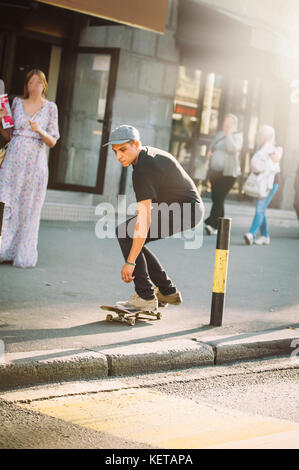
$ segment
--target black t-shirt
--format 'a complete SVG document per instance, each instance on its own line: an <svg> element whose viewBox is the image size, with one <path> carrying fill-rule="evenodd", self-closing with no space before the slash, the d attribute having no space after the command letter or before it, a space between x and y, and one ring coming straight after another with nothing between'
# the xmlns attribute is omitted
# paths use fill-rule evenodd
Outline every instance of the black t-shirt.
<svg viewBox="0 0 299 470"><path fill-rule="evenodd" d="M164 202L168 204L175 202L202 202L195 185L192 180L179 163L171 154L159 149L151 147L143 147L139 155L137 164L133 168L133 186L136 196L137 202L148 199L152 199L156 203Z"/></svg>

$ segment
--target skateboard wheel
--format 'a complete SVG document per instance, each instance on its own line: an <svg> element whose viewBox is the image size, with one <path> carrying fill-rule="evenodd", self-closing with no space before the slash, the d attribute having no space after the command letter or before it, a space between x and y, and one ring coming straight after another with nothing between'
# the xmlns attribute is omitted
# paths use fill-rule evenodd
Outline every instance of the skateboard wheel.
<svg viewBox="0 0 299 470"><path fill-rule="evenodd" d="M110 314L109 313L106 317L106 321L110 321L110 323L113 319L113 316Z"/></svg>
<svg viewBox="0 0 299 470"><path fill-rule="evenodd" d="M134 326L135 324L135 319L134 318L130 318L129 320L128 318L128 323L130 326Z"/></svg>
<svg viewBox="0 0 299 470"><path fill-rule="evenodd" d="M162 315L159 311L157 314L157 318L159 321L162 317Z"/></svg>

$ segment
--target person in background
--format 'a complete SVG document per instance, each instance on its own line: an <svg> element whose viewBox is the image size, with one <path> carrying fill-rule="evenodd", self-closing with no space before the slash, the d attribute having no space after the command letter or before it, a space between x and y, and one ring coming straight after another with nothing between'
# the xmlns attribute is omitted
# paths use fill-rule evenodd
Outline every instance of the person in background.
<svg viewBox="0 0 299 470"><path fill-rule="evenodd" d="M224 120L222 131L217 133L208 154L210 160L208 178L211 184L211 190L212 206L209 217L205 221L205 230L208 235L212 235L217 234L218 218L224 216L224 202L226 197L233 186L240 172L239 155L243 145L243 134L237 131L238 125L238 118L232 114L227 114Z"/></svg>
<svg viewBox="0 0 299 470"><path fill-rule="evenodd" d="M270 126L265 125L261 129L259 136L259 147L257 151L251 159L251 168L253 172L260 173L261 177L259 181L261 192L266 196L256 199L256 209L254 218L249 232L244 235L244 240L247 245L251 245L254 243L257 245L270 245L270 238L268 230L268 225L266 215L266 210L278 189L280 168L280 164L279 163L282 157L283 151L281 147L275 147L275 130ZM261 236L257 238L255 237L260 229Z"/></svg>
<svg viewBox="0 0 299 470"><path fill-rule="evenodd" d="M27 73L24 84L24 96L14 98L12 105L12 112L14 124L12 131L5 130L0 125L0 131L4 138L10 141L0 171L0 198L5 204L2 232L2 242L0 250L0 262L11 262L13 266L26 268L35 266L38 258L37 245L41 211L45 198L48 180L48 167L46 147L54 147L59 136L57 107L55 103L46 100L47 82L44 73L37 68ZM4 116L7 111L0 109L0 119Z"/></svg>

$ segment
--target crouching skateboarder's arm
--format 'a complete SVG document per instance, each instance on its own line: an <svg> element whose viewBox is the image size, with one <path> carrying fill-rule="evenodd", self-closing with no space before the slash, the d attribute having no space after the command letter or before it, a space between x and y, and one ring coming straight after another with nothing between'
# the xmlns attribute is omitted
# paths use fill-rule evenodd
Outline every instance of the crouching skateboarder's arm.
<svg viewBox="0 0 299 470"><path fill-rule="evenodd" d="M136 260L142 249L145 243L149 229L151 221L151 211L152 199L147 199L149 200L139 201L137 208L137 218L133 238L132 246L127 260L122 269L121 274L122 280L127 283L130 283L134 278L133 273L135 269L136 264Z"/></svg>

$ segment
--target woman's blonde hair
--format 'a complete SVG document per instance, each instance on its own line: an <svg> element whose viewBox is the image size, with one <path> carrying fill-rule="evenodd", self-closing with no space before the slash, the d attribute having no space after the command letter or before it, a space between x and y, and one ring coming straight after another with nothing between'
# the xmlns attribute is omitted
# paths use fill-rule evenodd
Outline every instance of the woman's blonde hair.
<svg viewBox="0 0 299 470"><path fill-rule="evenodd" d="M231 113L229 113L225 115L224 119L229 118L230 118L234 121L235 125L235 130L239 129L238 128L239 120L237 116Z"/></svg>
<svg viewBox="0 0 299 470"><path fill-rule="evenodd" d="M42 83L43 87L43 90L42 95L45 99L47 92L48 88L48 84L44 73L40 70L38 69L34 69L27 73L27 74L25 78L24 85L24 94L23 98L26 99L29 97L28 85L29 81L32 77L32 76L37 75L40 79Z"/></svg>
<svg viewBox="0 0 299 470"><path fill-rule="evenodd" d="M263 134L264 134L267 140L267 142L269 142L274 145L275 145L275 138L276 140L275 132L274 128L268 125L263 125L260 130L260 135Z"/></svg>

